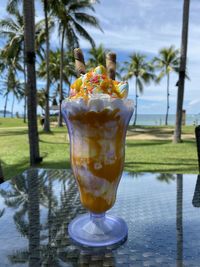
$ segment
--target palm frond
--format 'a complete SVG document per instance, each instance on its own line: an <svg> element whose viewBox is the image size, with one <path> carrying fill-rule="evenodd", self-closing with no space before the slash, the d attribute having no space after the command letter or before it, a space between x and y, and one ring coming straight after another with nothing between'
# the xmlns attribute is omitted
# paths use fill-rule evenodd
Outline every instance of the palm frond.
<svg viewBox="0 0 200 267"><path fill-rule="evenodd" d="M0 22L0 29L1 27L0 33L2 32L6 32L5 31L11 34L19 30L19 28L15 21L11 18L7 19L1 19Z"/></svg>
<svg viewBox="0 0 200 267"><path fill-rule="evenodd" d="M81 12L77 13L77 11L74 15L74 16L77 21L87 25L93 26L99 29L103 32L102 28L100 27L98 19L91 15Z"/></svg>
<svg viewBox="0 0 200 267"><path fill-rule="evenodd" d="M94 41L87 31L78 23L74 21L73 22L76 30L79 34L81 36L88 41L89 41L92 47L95 47L95 43Z"/></svg>
<svg viewBox="0 0 200 267"><path fill-rule="evenodd" d="M8 0L7 5L7 11L11 14L13 14L18 8L19 3L23 1L20 0Z"/></svg>
<svg viewBox="0 0 200 267"><path fill-rule="evenodd" d="M12 264L16 264L17 263L21 264L25 263L29 261L30 254L28 250L21 251L20 250L13 252L13 254L9 255L8 256L9 260Z"/></svg>
<svg viewBox="0 0 200 267"><path fill-rule="evenodd" d="M157 77L156 79L156 83L159 83L163 77L164 77L166 73L163 71L161 71Z"/></svg>
<svg viewBox="0 0 200 267"><path fill-rule="evenodd" d="M140 78L138 78L137 81L137 83L140 94L144 93L143 92L144 87L142 82Z"/></svg>
<svg viewBox="0 0 200 267"><path fill-rule="evenodd" d="M67 44L68 48L73 50L75 48L79 47L79 39L75 33L74 29L70 26L72 25L67 25L66 32L67 40Z"/></svg>
<svg viewBox="0 0 200 267"><path fill-rule="evenodd" d="M1 209L0 212L0 217L2 217L5 211L5 209Z"/></svg>
<svg viewBox="0 0 200 267"><path fill-rule="evenodd" d="M93 11L94 13L95 11L95 10L93 6L90 1L86 0L82 1L76 1L78 0L74 1L74 3L69 6L69 10L75 12L77 12L79 10L89 9Z"/></svg>
<svg viewBox="0 0 200 267"><path fill-rule="evenodd" d="M157 77L156 82L160 82L161 79L166 75L171 73L172 72L177 72L178 68L179 70L180 60L179 51L180 50L176 49L173 45L169 47L165 47L159 50L159 56L154 58L153 61L154 66L156 70L160 70L160 72Z"/></svg>

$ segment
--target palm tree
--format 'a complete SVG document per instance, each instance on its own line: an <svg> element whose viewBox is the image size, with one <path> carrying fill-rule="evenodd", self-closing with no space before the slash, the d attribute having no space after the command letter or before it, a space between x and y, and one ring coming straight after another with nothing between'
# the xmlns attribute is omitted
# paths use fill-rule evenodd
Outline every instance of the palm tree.
<svg viewBox="0 0 200 267"><path fill-rule="evenodd" d="M2 162L0 158L0 183L4 181L4 177L3 173Z"/></svg>
<svg viewBox="0 0 200 267"><path fill-rule="evenodd" d="M75 214L85 211L80 203L73 175L70 171L63 175L63 171L56 171L56 173L51 171L43 171L38 173L38 169L32 169L17 178L11 181L11 185L9 190L1 189L0 194L4 199L6 206L11 207L15 210L14 219L15 224L18 231L22 236L28 239L29 245L29 252L26 248L15 252L9 256L9 260L13 263L25 263L29 262L31 266L38 266L38 264L52 266L63 266L64 262L69 261L69 259L66 259L60 249L64 247L67 250L72 248L68 248L69 240L66 230L68 224ZM59 177L59 182L56 178L56 184L60 183L60 194L55 195L54 188L54 177ZM40 211L39 206L40 204L47 215L45 220L40 221ZM3 211L0 211L0 216Z"/></svg>
<svg viewBox="0 0 200 267"><path fill-rule="evenodd" d="M40 106L43 111L45 111L46 99L45 93L46 95L46 90L44 89L39 89L41 90L37 90L37 105Z"/></svg>
<svg viewBox="0 0 200 267"><path fill-rule="evenodd" d="M48 1L46 0L43 1L44 7L45 20L45 24L46 42L46 62L46 86L45 103L45 114L44 127L44 131L46 132L50 132L50 128L49 111L49 95L50 85L49 68L49 52L50 48L49 37L49 33L48 16L48 10L49 8Z"/></svg>
<svg viewBox="0 0 200 267"><path fill-rule="evenodd" d="M177 191L176 200L176 229L177 247L177 267L182 267L183 265L183 175L181 174L177 174L176 183L176 193Z"/></svg>
<svg viewBox="0 0 200 267"><path fill-rule="evenodd" d="M19 101L22 97L23 93L23 84L18 80L16 78L14 71L10 68L8 72L7 78L5 82L4 81L5 87L5 93L4 95L6 99L5 101L4 112L4 117L6 116L7 104L8 99L8 95L11 93L13 96L11 110L11 115L13 118L14 102L16 97Z"/></svg>
<svg viewBox="0 0 200 267"><path fill-rule="evenodd" d="M54 84L55 88L54 92L54 97L56 97L58 93L59 95L60 69L60 64L59 66L60 60L61 52L58 48L56 51L50 51L49 58L49 67L50 85L53 86ZM63 80L64 83L69 87L71 83L71 79L72 77L76 77L76 72L74 66L74 60L71 52L66 52L64 55L63 64L64 66L62 70ZM46 79L46 62L44 59L42 62L41 60L38 70L38 76L41 78ZM63 92L64 94L64 89Z"/></svg>
<svg viewBox="0 0 200 267"><path fill-rule="evenodd" d="M16 62L14 58L14 65L13 63L10 65L9 66L6 84L6 94L5 92L6 98L11 93L13 96L11 108L11 117L13 117L14 106L15 100L16 98L19 102L21 100L24 94L24 84L20 82L21 81L17 79L17 70L22 70L21 65Z"/></svg>
<svg viewBox="0 0 200 267"><path fill-rule="evenodd" d="M104 65L102 66L106 67L106 55L107 51L106 50L103 46L104 45L100 44L99 47L92 47L89 51L89 58L87 63L86 64L87 67L89 68L93 68L99 65Z"/></svg>
<svg viewBox="0 0 200 267"><path fill-rule="evenodd" d="M50 88L49 71L49 52L50 48L49 40L50 20L48 16L48 14L50 7L51 2L46 0L42 0L44 12L45 20L45 34L46 50L45 54L46 64L46 74L47 72L46 79L46 92L45 96L46 100L45 101L45 117L44 130L45 132L49 132L50 131L49 112L49 92ZM12 12L17 9L17 6L20 1L21 3L21 0L9 0L7 6L7 10L10 12Z"/></svg>
<svg viewBox="0 0 200 267"><path fill-rule="evenodd" d="M44 6L46 26L46 30L48 31L47 23L48 16L47 18L48 11L51 11L58 20L59 22L59 31L61 38L61 47L60 70L60 107L61 107L62 98L63 92L62 94L63 87L62 89L63 84L62 71L63 65L64 45L64 41L66 37L68 46L72 49L79 46L79 42L78 35L88 40L94 47L94 41L82 25L83 24L100 28L97 20L95 17L84 12L86 9L94 11L93 3L89 0L80 1L78 0L71 0L67 2L63 0L56 1L49 1L43 0ZM21 0L8 0L8 10L13 11ZM49 49L48 42L48 32L46 34L46 44L47 48L46 57L46 65L48 65L48 47ZM60 108L59 117L59 124L61 127L62 123L61 108ZM47 89L46 95L48 95L49 88L48 71L47 73L47 86L46 91ZM46 115L48 117L48 110ZM48 127L48 121L47 123L47 129ZM100 1L95 1L96 3Z"/></svg>
<svg viewBox="0 0 200 267"><path fill-rule="evenodd" d="M4 112L4 117L6 117L7 104L8 100L8 96L11 92L13 93L13 97L12 110L13 111L14 101L14 97L17 97L18 99L22 96L22 92L23 90L22 85L16 78L17 71L21 71L22 69L21 65L19 63L17 58L16 57L12 58L8 52L7 47L6 47L0 51L0 69L1 75L2 77L6 77L6 79L4 78L2 82L2 87L3 91L5 91L4 95L5 99ZM12 113L13 116L13 112Z"/></svg>
<svg viewBox="0 0 200 267"><path fill-rule="evenodd" d="M60 79L60 65L59 67L61 53L60 49L56 49L55 51L50 50L49 63L49 68L50 84L51 86L57 83L59 83ZM69 85L71 81L71 77L73 76L76 77L76 74L74 65L74 61L73 56L71 52L65 52L63 60L64 66L62 71L63 79L64 82ZM37 73L40 78L46 78L46 61L43 59L40 63L38 68L38 72Z"/></svg>
<svg viewBox="0 0 200 267"><path fill-rule="evenodd" d="M35 61L35 17L34 0L27 1L23 0L24 20L24 36L25 52L25 56L27 71L27 81L26 86L28 94L28 122L29 136L30 158L30 166L34 165L42 160L41 156L40 158L39 147L38 132L37 121L36 88L36 84Z"/></svg>
<svg viewBox="0 0 200 267"><path fill-rule="evenodd" d="M156 69L160 70L160 72L157 78L157 82L161 82L159 81L165 76L167 76L167 108L165 120L165 125L168 125L168 120L169 108L170 108L169 104L169 100L170 92L169 94L170 78L170 74L171 72L175 72L178 73L179 69L179 51L172 46L168 47L170 48L162 48L159 52L159 56L154 58L153 63L154 61L155 67Z"/></svg>
<svg viewBox="0 0 200 267"><path fill-rule="evenodd" d="M183 100L184 96L184 85L186 74L185 75L186 69L187 47L188 39L188 30L189 18L190 0L184 0L183 11L182 33L181 49L180 64L179 77L178 88L177 101L176 120L174 135L174 142L177 143L181 142L181 137L182 117Z"/></svg>
<svg viewBox="0 0 200 267"><path fill-rule="evenodd" d="M149 84L151 80L152 80L156 77L155 76L153 72L153 68L151 64L146 61L146 57L144 54L138 53L133 53L130 57L130 62L124 62L124 67L122 67L122 71L126 73L125 74L124 79L130 79L134 77L135 77L135 115L133 125L136 125L137 117L138 97L139 97L138 92L143 93L144 88L144 84Z"/></svg>
<svg viewBox="0 0 200 267"><path fill-rule="evenodd" d="M28 209L29 229L29 266L36 266L40 265L40 209L39 202L40 198L39 197L40 193L40 189L39 184L40 184L38 170L36 169L32 169L32 176L31 174L28 180Z"/></svg>
<svg viewBox="0 0 200 267"><path fill-rule="evenodd" d="M165 173L160 173L160 174L156 176L156 179L162 182L166 182L168 184L172 181L176 180L175 179L175 176L173 174L167 173L169 174Z"/></svg>
<svg viewBox="0 0 200 267"><path fill-rule="evenodd" d="M18 9L13 7L13 2L9 10L9 17L5 19L0 20L0 35L1 37L5 37L7 40L6 44L3 50L6 58L15 59L18 64L22 63L22 65L18 70L22 72L24 76L24 122L26 122L27 97L27 93L25 89L26 79L27 81L26 72L26 65L24 59L24 53L25 49L24 44L24 25L23 16ZM39 55L41 54L42 46L45 40L44 21L43 19L36 24L36 40L35 38L36 46L36 50ZM50 26L48 27L52 27L52 22L50 22Z"/></svg>
<svg viewBox="0 0 200 267"><path fill-rule="evenodd" d="M21 60L21 52L24 48L23 46L24 41L24 37L23 32L24 34L24 28L23 17L17 9L13 9L11 13L11 10L9 14L9 18L3 19L0 22L0 28L1 28L0 32L0 36L8 38L7 44L4 48L5 53L6 53L8 58L17 58L17 62ZM26 95L28 94L25 94L24 101L24 122L26 122ZM24 84L25 86L26 80L26 73L25 64L23 64Z"/></svg>
<svg viewBox="0 0 200 267"><path fill-rule="evenodd" d="M80 1L78 0L71 0L67 1L63 0L54 1L51 7L53 15L58 19L59 27L59 34L61 38L61 46L60 69L60 87L59 92L60 90L59 109L59 126L62 126L62 122L61 105L63 98L63 73L62 68L63 70L64 46L64 41L66 41L68 49L72 51L74 48L79 47L79 36L89 41L93 48L95 45L94 41L92 38L82 25L86 25L95 27L101 29L98 20L93 16L85 12L90 10L94 12L95 11L92 2L89 0Z"/></svg>
<svg viewBox="0 0 200 267"><path fill-rule="evenodd" d="M24 217L27 221L27 215L30 203L29 196L31 190L35 191L34 190L34 186L35 187L39 185L40 186L39 195L40 205L44 206L42 207L47 207L48 203L48 198L47 194L48 188L46 184L47 180L47 176L46 171L42 171L38 172L38 169L34 168L33 168L19 176L17 176L10 181L10 186L9 190L2 188L0 190L0 194L4 199L6 206L11 207L16 210L16 211L13 217L15 222L19 227L17 227L21 234L25 236L26 236L27 232L27 228L23 230L23 228L20 229L20 222L22 222ZM27 224L25 221L23 224ZM31 194L33 193L32 191Z"/></svg>
<svg viewBox="0 0 200 267"><path fill-rule="evenodd" d="M6 79L2 80L1 83L1 90L3 93L3 95L5 98L4 108L3 115L5 119L7 112L7 110L8 96L10 92L9 79L9 74L7 74L6 77Z"/></svg>
<svg viewBox="0 0 200 267"><path fill-rule="evenodd" d="M14 77L13 83L13 87L11 91L11 92L13 96L11 110L11 116L13 119L14 113L14 109L15 99L19 100L17 101L19 102L22 98L22 97L24 94L24 87L23 83L22 83Z"/></svg>
<svg viewBox="0 0 200 267"><path fill-rule="evenodd" d="M13 179L10 183L10 190L0 189L0 194L4 199L5 205L12 208L15 212L13 218L17 229L21 236L26 237L29 241L29 250L26 249L17 251L14 255L9 255L9 260L13 263L18 261L23 262L29 262L29 266L39 266L40 258L40 248L39 250L40 242L40 231L41 229L39 212L39 205L43 206L45 209L48 205L49 200L48 197L48 188L46 185L48 174L44 171L38 172L38 169L32 167L32 169ZM53 195L52 197L52 203L55 203ZM0 216L3 211L4 210L0 210Z"/></svg>

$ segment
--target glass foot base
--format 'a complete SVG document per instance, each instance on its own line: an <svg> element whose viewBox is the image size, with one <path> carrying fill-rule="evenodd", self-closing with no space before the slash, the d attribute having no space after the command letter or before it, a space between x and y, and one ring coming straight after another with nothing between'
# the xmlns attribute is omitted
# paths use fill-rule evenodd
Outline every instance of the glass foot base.
<svg viewBox="0 0 200 267"><path fill-rule="evenodd" d="M68 227L69 236L77 243L83 245L93 247L100 247L109 246L120 243L124 242L126 240L128 233L128 229L126 224L124 220L120 218L114 217L109 215L105 215L105 213L101 214L95 214L92 213L88 214L81 215L72 220Z"/></svg>

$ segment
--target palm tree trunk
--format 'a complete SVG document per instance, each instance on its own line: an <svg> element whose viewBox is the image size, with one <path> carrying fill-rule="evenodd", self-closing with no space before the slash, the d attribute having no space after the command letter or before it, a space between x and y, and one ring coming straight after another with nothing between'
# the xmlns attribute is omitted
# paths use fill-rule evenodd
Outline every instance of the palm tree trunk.
<svg viewBox="0 0 200 267"><path fill-rule="evenodd" d="M30 159L30 164L31 166L41 161L43 159L40 157L39 148L38 129L37 122L37 118L36 89L36 83L35 60L35 19L34 0L23 0L24 20L24 27L25 49L25 58L27 69L27 81L26 88L28 99L28 127L29 137Z"/></svg>
<svg viewBox="0 0 200 267"><path fill-rule="evenodd" d="M4 119L6 117L7 109L8 95L8 94L7 92L6 96L4 108Z"/></svg>
<svg viewBox="0 0 200 267"><path fill-rule="evenodd" d="M4 177L3 172L1 159L0 162L0 183L4 181Z"/></svg>
<svg viewBox="0 0 200 267"><path fill-rule="evenodd" d="M49 247L51 250L52 236L52 194L53 196L52 187L52 180L50 177L49 181L48 190L48 230L49 228L48 235L48 241Z"/></svg>
<svg viewBox="0 0 200 267"><path fill-rule="evenodd" d="M49 113L49 95L50 85L49 68L49 33L48 18L48 14L47 7L48 9L48 4L47 0L44 0L44 5L45 23L46 41L46 69L47 79L46 84L45 101L45 114L44 127L44 131L46 132L50 132L50 128Z"/></svg>
<svg viewBox="0 0 200 267"><path fill-rule="evenodd" d="M32 169L28 181L28 209L29 229L29 267L41 266L40 261L40 220L39 199L39 177L38 170L36 169Z"/></svg>
<svg viewBox="0 0 200 267"><path fill-rule="evenodd" d="M183 105L184 93L185 75L186 65L187 53L188 33L189 18L190 0L184 0L183 11L182 33L181 50L180 66L179 75L178 89L177 98L176 122L175 126L174 137L173 141L176 143L180 143L181 141L182 120L182 113Z"/></svg>
<svg viewBox="0 0 200 267"><path fill-rule="evenodd" d="M183 213L183 176L182 174L178 174L177 177L177 198L176 203L177 201L176 210L176 226L177 244L177 257L176 262L177 260L177 267L182 267L183 265L183 217L182 219Z"/></svg>
<svg viewBox="0 0 200 267"><path fill-rule="evenodd" d="M24 111L23 122L26 123L27 109L27 93L26 89L27 91L26 82L27 84L26 69L25 54L25 43L24 41L23 51L24 55L23 66L24 82Z"/></svg>
<svg viewBox="0 0 200 267"><path fill-rule="evenodd" d="M69 97L70 93L70 86L72 83L72 74L69 79L68 90L67 97Z"/></svg>
<svg viewBox="0 0 200 267"><path fill-rule="evenodd" d="M26 123L26 119L27 107L27 97L25 94L24 99L24 111L23 122Z"/></svg>
<svg viewBox="0 0 200 267"><path fill-rule="evenodd" d="M135 85L135 113L133 125L136 125L137 117L137 113L138 99L138 90L137 86L138 84L137 79L138 79L136 76Z"/></svg>
<svg viewBox="0 0 200 267"><path fill-rule="evenodd" d="M169 107L170 109L169 102L169 95L170 97L169 90L169 78L170 80L169 76L169 72L167 75L167 108L165 120L165 125L168 125L168 121Z"/></svg>
<svg viewBox="0 0 200 267"><path fill-rule="evenodd" d="M15 96L13 92L13 95L12 105L11 112L11 116L13 119L13 112L14 108Z"/></svg>
<svg viewBox="0 0 200 267"><path fill-rule="evenodd" d="M65 28L63 28L61 40L61 50L60 67L60 80L59 101L59 111L58 126L61 127L63 126L62 121L62 117L61 106L63 98L63 66L64 50L64 40Z"/></svg>

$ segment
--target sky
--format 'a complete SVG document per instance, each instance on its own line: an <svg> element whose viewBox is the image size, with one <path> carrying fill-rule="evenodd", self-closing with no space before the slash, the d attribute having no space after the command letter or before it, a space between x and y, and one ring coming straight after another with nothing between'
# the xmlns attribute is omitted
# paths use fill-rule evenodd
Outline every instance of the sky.
<svg viewBox="0 0 200 267"><path fill-rule="evenodd" d="M106 49L109 49L117 53L117 59L121 62L128 59L129 55L134 52L139 52L144 53L149 57L156 56L161 48L173 45L179 50L181 43L182 18L183 0L117 0L101 0L99 4L95 4L95 15L99 21L103 32L93 28L86 28L95 41L96 45L103 44ZM187 67L190 80L186 80L185 86L184 105L187 114L196 114L200 113L200 95L199 91L200 79L200 15L200 0L191 0L189 30ZM144 93L138 97L138 114L165 114L166 110L166 77L158 85L152 84L144 87ZM176 114L177 87L175 85L178 79L177 74L171 74L170 83L170 114ZM50 45L53 49L59 46L59 39L56 31L52 34ZM43 18L43 12L40 2L36 0L35 4L37 16L36 20ZM5 10L6 1L1 0L0 9L0 19L6 16ZM129 97L134 99L134 79L129 82ZM83 50L90 48L90 44L81 39L80 46ZM0 110L3 109L4 98L0 95ZM19 104L14 110L22 112L22 105ZM38 80L38 87L44 83ZM0 47L4 44L0 39ZM11 105L11 99L8 104Z"/></svg>

